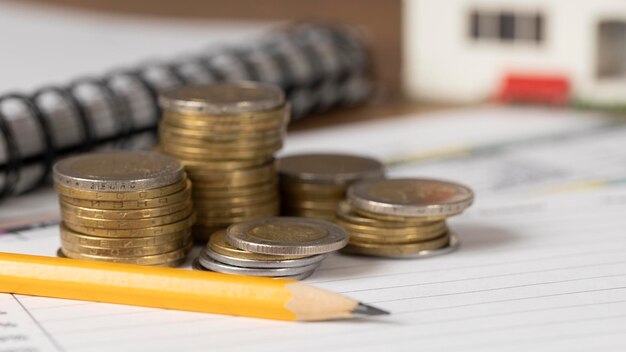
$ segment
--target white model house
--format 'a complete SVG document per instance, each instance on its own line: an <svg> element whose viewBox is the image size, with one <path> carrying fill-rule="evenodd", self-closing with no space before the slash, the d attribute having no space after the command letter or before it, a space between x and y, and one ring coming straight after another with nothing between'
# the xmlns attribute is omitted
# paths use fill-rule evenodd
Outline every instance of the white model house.
<svg viewBox="0 0 626 352"><path fill-rule="evenodd" d="M567 100L577 100L598 104L626 104L626 0L405 0L404 16L404 89L410 97L422 100L465 103L488 100L502 94L512 79L541 84L557 81L567 88Z"/></svg>

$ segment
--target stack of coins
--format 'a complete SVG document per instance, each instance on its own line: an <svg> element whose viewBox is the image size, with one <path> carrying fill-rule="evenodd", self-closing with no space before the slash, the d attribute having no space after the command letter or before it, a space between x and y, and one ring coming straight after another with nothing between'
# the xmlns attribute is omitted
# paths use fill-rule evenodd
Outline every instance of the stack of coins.
<svg viewBox="0 0 626 352"><path fill-rule="evenodd" d="M281 90L275 86L251 82L235 82L220 84L184 87L164 93L160 99L164 114L159 133L159 150L182 161L193 184L193 198L199 218L194 228L194 234L197 239L206 240L214 232L233 223L279 214L277 180L273 156L282 146L289 117L289 107Z"/></svg>
<svg viewBox="0 0 626 352"><path fill-rule="evenodd" d="M282 211L283 215L298 216L330 220L334 220L335 213L338 203L345 199L347 187L358 180L371 180L384 178L385 171L382 163L374 159L355 155L335 154L302 154L281 158L278 162L278 170L280 178L281 200Z"/></svg>
<svg viewBox="0 0 626 352"><path fill-rule="evenodd" d="M194 214L191 199L191 184L184 173L182 164L174 158L151 152L108 152L87 154L69 158L56 163L53 170L56 189L60 195L60 205L62 218L60 255L73 258L162 266L176 266L182 263L192 244L191 229L194 219Z"/></svg>
<svg viewBox="0 0 626 352"><path fill-rule="evenodd" d="M387 257L423 257L446 253L456 248L459 244L457 236L447 227L446 218L459 214L473 203L473 191L466 186L443 181L428 179L393 179L361 182L348 188L347 202L341 203L337 210L337 223L345 227L350 235L350 241L343 251L348 253Z"/></svg>
<svg viewBox="0 0 626 352"><path fill-rule="evenodd" d="M311 275L328 253L339 250L348 243L348 235L345 229L335 224L321 220L292 217L273 217L249 221L232 225L225 230L218 231L211 237L205 250L196 261L196 268L234 274L288 278L303 279Z"/></svg>

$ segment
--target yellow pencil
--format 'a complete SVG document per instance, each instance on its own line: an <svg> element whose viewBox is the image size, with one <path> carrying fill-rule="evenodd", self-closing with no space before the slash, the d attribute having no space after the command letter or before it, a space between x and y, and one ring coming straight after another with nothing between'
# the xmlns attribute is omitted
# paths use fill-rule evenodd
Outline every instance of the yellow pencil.
<svg viewBox="0 0 626 352"><path fill-rule="evenodd" d="M38 256L4 253L0 253L0 292L69 299L201 312L293 321L308 321L347 318L359 315L372 315L389 314L384 311L341 295L300 283L294 280L275 279L176 269Z"/></svg>

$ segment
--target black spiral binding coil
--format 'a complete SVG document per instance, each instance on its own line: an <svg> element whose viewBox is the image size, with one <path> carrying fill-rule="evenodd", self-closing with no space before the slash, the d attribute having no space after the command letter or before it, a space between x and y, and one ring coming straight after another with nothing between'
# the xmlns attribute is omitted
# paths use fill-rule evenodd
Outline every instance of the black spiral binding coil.
<svg viewBox="0 0 626 352"><path fill-rule="evenodd" d="M270 81L264 77L266 68L254 60L255 55L263 55L279 74L272 82L282 87L293 108L292 119L340 105L357 103L366 99L371 89L369 57L363 44L351 28L335 26L302 24L269 36L254 45L238 48L229 48L206 55L199 55L176 62L145 66L134 69L118 70L99 78L84 78L72 81L66 86L43 87L30 95L13 93L0 96L0 141L4 143L5 161L0 152L0 175L4 176L0 186L0 198L30 190L48 181L53 163L56 159L73 153L86 151L112 144L117 148L132 148L129 142L134 136L151 133L154 137L161 113L158 104L159 91L187 84L217 82L238 79ZM40 101L47 96L56 96L70 112L79 127L81 138L80 142L60 147L52 126L56 122L54 114L43 107ZM25 155L20 149L21 136L17 134L7 113L3 112L3 105L9 101L18 102L39 131L29 131L39 137L43 150L32 155ZM93 102L88 102L78 94L79 89L91 88L97 92L116 128L115 132L107 136L99 136L94 124L103 116L96 116ZM115 88L115 80L129 80L142 91L151 110L148 119L149 123L138 127L133 107L132 93L122 92ZM203 74L210 78L201 82L196 76L184 71L184 65L191 65L201 69ZM165 74L170 82L166 83L150 77L151 68ZM25 184L20 184L24 178L23 171L30 166L37 175ZM307 67L306 75L298 70L298 66ZM324 62L334 62L333 67L328 67ZM304 57L304 62L294 62ZM352 80L358 82L350 86ZM224 61L232 63L225 66Z"/></svg>

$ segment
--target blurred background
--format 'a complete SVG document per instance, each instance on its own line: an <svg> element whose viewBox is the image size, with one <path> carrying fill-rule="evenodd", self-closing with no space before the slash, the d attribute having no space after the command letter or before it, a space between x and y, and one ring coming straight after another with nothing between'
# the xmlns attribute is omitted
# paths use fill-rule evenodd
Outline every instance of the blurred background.
<svg viewBox="0 0 626 352"><path fill-rule="evenodd" d="M230 1L206 0L151 1L93 0L32 0L27 1L3 1L0 6L21 12L20 21L35 30L37 37L44 37L51 24L44 20L46 13L68 15L77 21L96 22L102 31L115 31L115 18L122 19L122 27L134 22L155 27L171 28L171 41L185 43L152 50L132 50L137 39L124 43L123 36L112 40L121 48L116 58L107 58L110 64L84 57L95 64L86 66L94 72L116 65L132 63L142 57L174 57L182 51L202 47L208 44L246 39L232 34L243 29L267 28L293 21L323 21L340 23L358 27L371 58L371 72L377 87L367 101L368 109L359 109L357 115L343 114L340 119L332 112L319 119L305 119L294 126L306 128L320 124L382 116L440 105L473 104L487 102L546 104L620 109L626 101L626 2L619 0L536 0L520 2L501 0L399 0L291 1L285 0L263 1L239 0ZM45 46L40 40L29 38L17 27L2 39L30 47ZM68 38L69 42L64 46L56 60L62 62L64 56L85 55L84 50L71 46L79 41ZM28 73L33 82L45 83L46 74ZM222 35L206 30L211 24L225 27ZM26 80L22 71L15 85L19 89ZM24 62L24 53L14 50L20 62ZM130 28L126 35L143 32ZM46 71L55 66L49 60ZM62 80L61 74L50 79Z"/></svg>

